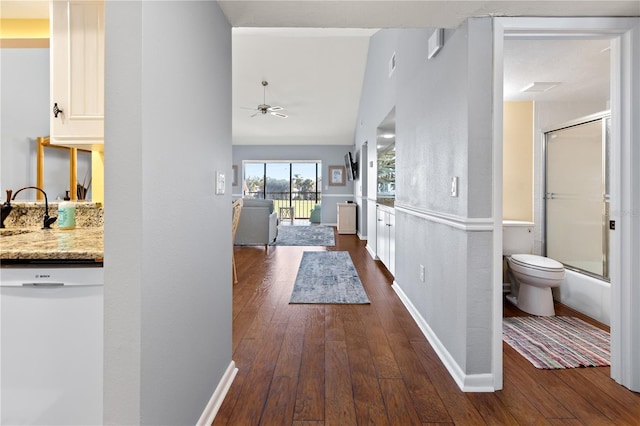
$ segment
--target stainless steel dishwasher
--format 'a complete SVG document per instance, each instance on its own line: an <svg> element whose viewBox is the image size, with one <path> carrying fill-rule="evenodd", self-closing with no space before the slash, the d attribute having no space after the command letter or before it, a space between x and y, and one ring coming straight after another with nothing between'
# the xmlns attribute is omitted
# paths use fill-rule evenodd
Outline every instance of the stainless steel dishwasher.
<svg viewBox="0 0 640 426"><path fill-rule="evenodd" d="M53 264L25 265L7 265L3 260L0 275L0 424L93 425L102 424L103 366L103 268L85 265Z"/></svg>

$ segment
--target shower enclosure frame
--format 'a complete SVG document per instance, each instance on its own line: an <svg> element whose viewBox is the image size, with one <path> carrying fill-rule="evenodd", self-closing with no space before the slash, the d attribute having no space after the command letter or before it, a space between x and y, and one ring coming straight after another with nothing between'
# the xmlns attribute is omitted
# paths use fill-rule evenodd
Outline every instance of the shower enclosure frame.
<svg viewBox="0 0 640 426"><path fill-rule="evenodd" d="M548 191L548 138L551 133L578 127L583 125L601 122L602 154L602 201L603 205L602 212L601 234L602 238L602 275L563 261L559 259L555 259L562 262L566 268L610 283L609 268L609 235L610 185L609 172L610 164L609 160L610 154L610 129L611 111L607 110L585 116L541 130L543 134L542 153L542 201L541 205L542 221L542 254L547 257L548 245L547 231L548 227L548 219L547 204L549 199L554 199L553 194Z"/></svg>

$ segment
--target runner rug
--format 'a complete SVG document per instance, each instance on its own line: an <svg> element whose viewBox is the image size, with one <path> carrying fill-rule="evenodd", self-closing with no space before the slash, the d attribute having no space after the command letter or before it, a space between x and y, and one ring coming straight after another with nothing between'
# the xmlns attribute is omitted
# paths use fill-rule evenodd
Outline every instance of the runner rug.
<svg viewBox="0 0 640 426"><path fill-rule="evenodd" d="M348 252L344 251L330 251L326 252L314 251L305 251L301 260L290 301L291 304L370 304L369 300L360 280L354 265Z"/></svg>
<svg viewBox="0 0 640 426"><path fill-rule="evenodd" d="M559 316L548 317L507 317L503 319L503 340L531 362L538 369L559 369L568 368L606 366L610 365L610 337L608 332L599 329L575 317Z"/></svg>
<svg viewBox="0 0 640 426"><path fill-rule="evenodd" d="M319 225L309 226L294 226L282 225L278 227L278 234L276 240L272 245L279 246L335 246L335 240L333 227Z"/></svg>

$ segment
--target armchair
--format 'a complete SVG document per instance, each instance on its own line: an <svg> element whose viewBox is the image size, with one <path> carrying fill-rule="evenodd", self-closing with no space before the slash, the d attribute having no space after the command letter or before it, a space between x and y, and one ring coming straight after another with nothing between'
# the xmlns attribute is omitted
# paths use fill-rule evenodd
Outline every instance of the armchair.
<svg viewBox="0 0 640 426"><path fill-rule="evenodd" d="M276 239L277 235L278 218L277 214L274 210L273 200L251 199L243 199L243 204L242 211L236 232L235 241L235 245L263 245L266 247Z"/></svg>

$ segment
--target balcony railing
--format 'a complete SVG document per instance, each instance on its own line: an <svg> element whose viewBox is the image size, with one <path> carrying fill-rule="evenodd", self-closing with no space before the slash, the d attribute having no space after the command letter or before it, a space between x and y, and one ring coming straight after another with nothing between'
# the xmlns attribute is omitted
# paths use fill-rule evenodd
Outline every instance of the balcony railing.
<svg viewBox="0 0 640 426"><path fill-rule="evenodd" d="M277 213L280 207L294 207L295 219L306 219L310 218L310 213L316 204L321 202L321 192L306 192L298 191L296 192L267 192L266 198L274 201L274 208ZM264 199L265 195L263 191L244 191L244 197L247 198Z"/></svg>

